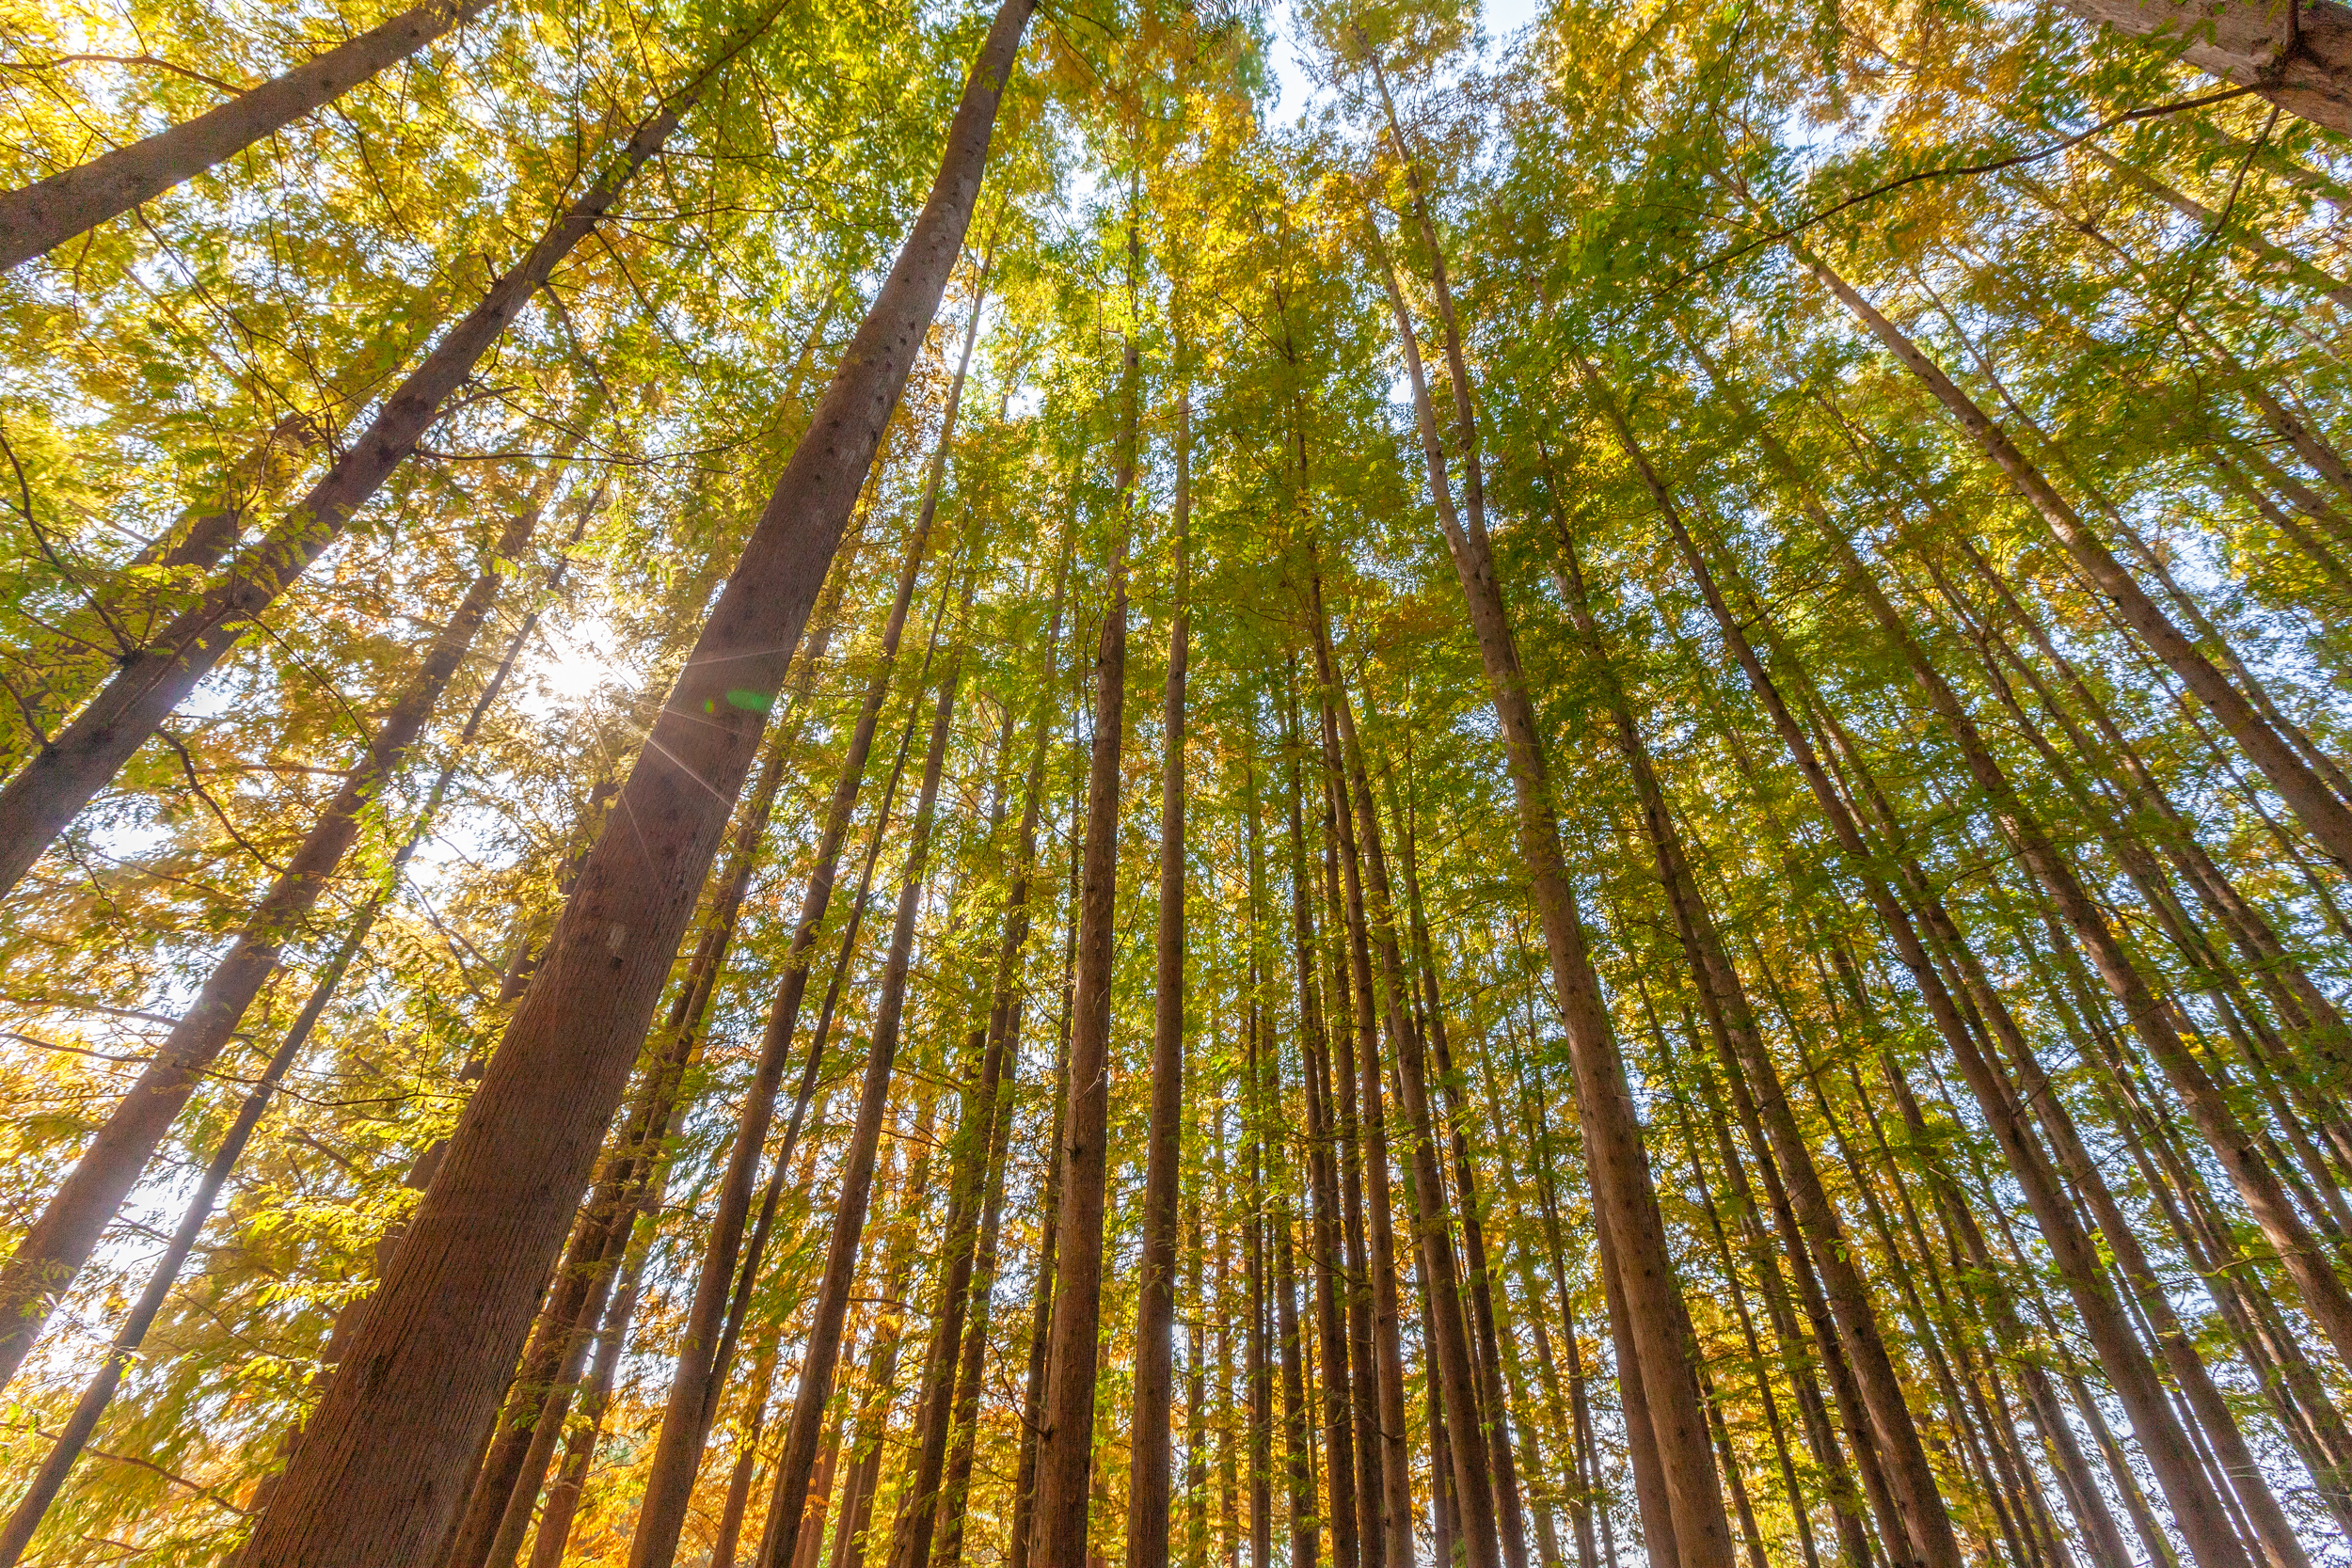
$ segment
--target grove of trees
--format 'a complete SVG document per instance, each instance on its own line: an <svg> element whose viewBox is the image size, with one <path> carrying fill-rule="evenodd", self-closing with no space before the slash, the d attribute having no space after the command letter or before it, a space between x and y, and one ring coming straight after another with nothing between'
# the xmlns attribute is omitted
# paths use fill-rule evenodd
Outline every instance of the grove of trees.
<svg viewBox="0 0 2352 1568"><path fill-rule="evenodd" d="M0 2L0 1564L528 1568L2352 1568L2352 11L2334 0L1554 0L1514 27L1451 0L998 0L986 4Z"/></svg>

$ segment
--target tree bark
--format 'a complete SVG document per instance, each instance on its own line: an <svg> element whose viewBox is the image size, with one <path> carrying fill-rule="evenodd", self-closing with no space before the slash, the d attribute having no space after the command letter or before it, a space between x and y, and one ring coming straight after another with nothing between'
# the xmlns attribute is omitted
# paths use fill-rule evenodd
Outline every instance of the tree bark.
<svg viewBox="0 0 2352 1568"><path fill-rule="evenodd" d="M1520 848L1547 946L1556 1002L1566 1026L1599 1227L1614 1253L1620 1293L1672 1512L1678 1568L1734 1568L1729 1527L1707 1424L1696 1393L1690 1347L1681 1334L1682 1311L1629 1085L1565 868L1545 748L1515 646L1482 515L1457 514L1409 312L1383 251L1380 260L1405 358L1434 502L1461 585L1503 736L1514 783Z"/></svg>
<svg viewBox="0 0 2352 1568"><path fill-rule="evenodd" d="M1175 488L1171 540L1173 597L1163 714L1163 757L1152 1051L1130 1442L1131 1458L1126 1542L1126 1568L1168 1568L1172 1477L1175 1298L1184 1103L1185 941L1185 705L1190 621L1187 547L1189 391L1180 394L1175 449Z"/></svg>
<svg viewBox="0 0 2352 1568"><path fill-rule="evenodd" d="M0 271L39 256L211 168L366 82L485 10L489 0L427 0L202 115L13 191L0 194Z"/></svg>
<svg viewBox="0 0 2352 1568"><path fill-rule="evenodd" d="M2059 0L2064 7L2086 21L2130 35L2153 38L2193 66L2254 91L2281 109L2337 133L2352 134L2352 10L2335 0L2305 0L2292 8L2274 8L2254 0L2223 0L2218 4L2196 4L2189 0Z"/></svg>
<svg viewBox="0 0 2352 1568"><path fill-rule="evenodd" d="M1116 478L1109 595L1095 662L1096 685L1067 1102L1056 1159L1061 1168L1053 1317L1039 1433L1031 1558L1048 1568L1073 1568L1087 1559L1107 1173L1108 1058L1127 629L1127 566L1136 463L1138 404L1141 395L1138 345L1131 333L1123 353L1124 404ZM1139 253L1132 229L1129 241L1131 269Z"/></svg>
<svg viewBox="0 0 2352 1568"><path fill-rule="evenodd" d="M327 1560L346 1568L406 1562L438 1538L463 1487L458 1471L478 1441L580 1189L757 744L764 719L959 251L979 185L996 109L1032 6L1029 0L1004 0L951 124L939 175L907 244L817 409L622 794L615 818L591 852L553 937L404 1242L348 1364L315 1417L246 1552L244 1568L287 1568Z"/></svg>
<svg viewBox="0 0 2352 1568"><path fill-rule="evenodd" d="M1959 1544L1863 1280L1759 1031L1745 991L1698 887L1644 740L1592 613L1573 543L1563 526L1564 597L1597 673L1619 747L1631 775L1659 872L1715 1044L1753 1141L1768 1144L1791 1198L1870 1421L1871 1433L1896 1501L1913 1561L1928 1568L1961 1568ZM1662 515L1678 511L1616 403L1588 361L1578 362L1588 397L1600 406Z"/></svg>
<svg viewBox="0 0 2352 1568"><path fill-rule="evenodd" d="M225 574L151 642L127 657L103 689L0 789L0 897L12 890L37 859L250 628L255 620L332 544L437 421L444 405L556 266L598 223L640 167L661 151L683 116L718 71L750 40L748 36L719 53L697 76L637 126L605 172L564 209L522 260L496 279L482 301L444 335L425 359L381 404L368 429L267 534L238 555Z"/></svg>
<svg viewBox="0 0 2352 1568"><path fill-rule="evenodd" d="M882 702L886 697L913 592L935 517L962 388L980 322L986 267L976 293L890 617L822 833L794 941L739 1117L688 1313L630 1545L629 1568L671 1568L726 1368L720 1359L721 1344L734 1348L723 1320L735 1291L745 1225L805 986L810 954L830 904L840 847L847 835ZM779 1169L790 1160L788 1148L776 1159Z"/></svg>
<svg viewBox="0 0 2352 1568"><path fill-rule="evenodd" d="M154 1055L109 1116L0 1272L0 1385L10 1379L34 1343L60 1294L69 1288L183 1106L237 1030L358 838L373 803L404 764L494 605L511 563L528 547L546 498L510 519L485 565L392 705L352 771L245 921L233 942Z"/></svg>

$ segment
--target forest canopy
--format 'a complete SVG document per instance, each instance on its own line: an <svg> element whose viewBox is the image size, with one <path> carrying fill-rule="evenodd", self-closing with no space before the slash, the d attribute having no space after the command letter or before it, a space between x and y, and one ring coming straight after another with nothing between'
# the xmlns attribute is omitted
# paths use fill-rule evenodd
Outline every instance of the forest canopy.
<svg viewBox="0 0 2352 1568"><path fill-rule="evenodd" d="M1512 15L1441 0L579 3L0 1L0 1563L874 1568L2352 1568L2352 12L2337 0L1558 0Z"/></svg>

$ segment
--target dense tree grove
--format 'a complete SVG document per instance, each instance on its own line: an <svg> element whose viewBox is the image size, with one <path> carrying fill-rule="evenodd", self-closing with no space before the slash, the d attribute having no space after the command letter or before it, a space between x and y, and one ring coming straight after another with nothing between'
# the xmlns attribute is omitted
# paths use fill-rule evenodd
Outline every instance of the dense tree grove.
<svg viewBox="0 0 2352 1568"><path fill-rule="evenodd" d="M2352 12L2333 0L1551 2L1513 25L1446 0L1003 0L970 8L737 1L0 5L0 1564L240 1563L248 1568L2352 1568Z"/></svg>

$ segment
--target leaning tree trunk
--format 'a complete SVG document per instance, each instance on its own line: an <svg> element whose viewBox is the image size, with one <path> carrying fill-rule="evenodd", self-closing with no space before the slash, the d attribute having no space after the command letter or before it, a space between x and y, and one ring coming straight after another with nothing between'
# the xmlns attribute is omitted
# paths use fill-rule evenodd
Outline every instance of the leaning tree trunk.
<svg viewBox="0 0 2352 1568"><path fill-rule="evenodd" d="M368 429L270 532L240 554L220 579L146 646L136 651L65 729L0 788L0 897L11 890L43 851L248 630L254 622L330 545L417 446L485 353L557 266L599 221L640 168L662 150L680 119L724 65L777 14L773 9L635 127L610 167L560 213L523 259L496 280L483 300L447 333L420 365L382 404Z"/></svg>
<svg viewBox="0 0 2352 1568"><path fill-rule="evenodd" d="M1614 1255L1616 1280L1660 1461L1679 1568L1734 1568L1730 1531L1707 1422L1698 1399L1691 1347L1682 1335L1683 1312L1629 1085L1565 866L1546 751L1516 649L1482 517L1457 514L1411 317L1384 253L1381 261L1414 400L1433 499L1459 578L1504 739L1518 802L1520 847L1546 942L1558 1006L1566 1026L1599 1227Z"/></svg>
<svg viewBox="0 0 2352 1568"><path fill-rule="evenodd" d="M630 1545L629 1568L671 1568L724 1370L717 1355L761 1161L805 985L809 955L830 903L838 855L857 797L882 703L886 694L914 586L934 517L962 387L979 325L982 301L976 293L892 612L824 829L787 967L738 1120L691 1299Z"/></svg>
<svg viewBox="0 0 2352 1568"><path fill-rule="evenodd" d="M961 670L960 654L942 671L916 810L912 824L895 921L876 1006L858 1107L841 1161L831 1238L811 1319L792 1412L777 1465L769 1537L773 1561L790 1561L798 1542L863 1240L882 1126L900 1037L916 922L932 842L938 793ZM967 565L962 614L967 621L977 567ZM690 1457L699 1458L699 1437Z"/></svg>
<svg viewBox="0 0 2352 1568"><path fill-rule="evenodd" d="M1850 810L1727 604L1677 513L1668 513L1668 528L1721 634L1778 731L1926 1004L1939 1034L1950 1048L2024 1191L2099 1355L2174 1507L2202 1568L2247 1568L2245 1553L2224 1520L2150 1364L2108 1289L2090 1241L2079 1224L2043 1151L2029 1132L2008 1082L1979 1051L1917 932Z"/></svg>
<svg viewBox="0 0 2352 1568"><path fill-rule="evenodd" d="M1645 745L1592 614L1574 544L1561 529L1567 603L1572 619L1597 670L1621 752L1631 776L1677 927L1727 1072L1755 1095L1737 1097L1743 1109L1752 1103L1792 1200L1829 1302L1838 1335L1870 1418L1871 1429L1915 1560L1930 1568L1960 1568L1960 1547L1864 1283L1763 1041L1737 970L1732 966L1691 867ZM1637 442L1629 423L1588 361L1578 363L1588 396L1601 407L1662 515L1677 505Z"/></svg>
<svg viewBox="0 0 2352 1568"><path fill-rule="evenodd" d="M246 1568L285 1568L327 1560L348 1568L407 1562L437 1544L463 1490L463 1467L491 1413L590 1167L758 742L765 717L959 252L977 197L1001 93L1011 70L1033 0L1004 0L955 115L932 192L817 410L624 788L613 820L588 857L555 933L396 1256L348 1363L371 1373L336 1380L246 1548Z"/></svg>
<svg viewBox="0 0 2352 1568"><path fill-rule="evenodd" d="M38 1337L60 1293L70 1286L179 1114L278 968L279 959L358 839L371 808L419 738L441 692L461 664L505 579L501 569L526 548L541 515L536 504L516 515L407 686L391 705L368 749L241 927L234 942L139 1077L117 1105L0 1273L0 1385L11 1377Z"/></svg>
<svg viewBox="0 0 2352 1568"><path fill-rule="evenodd" d="M11 268L120 214L223 162L397 64L487 8L488 0L428 0L200 116L0 197L0 270Z"/></svg>
<svg viewBox="0 0 2352 1568"><path fill-rule="evenodd" d="M1792 252L1948 410L2042 516L2077 566L2147 645L2221 722L2323 849L2346 867L2352 867L2352 806L2347 806L2158 607L2036 466L2018 450L2006 433L1913 341L1819 257L1792 241Z"/></svg>

